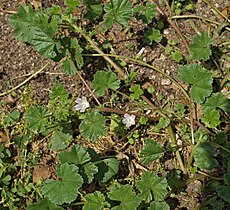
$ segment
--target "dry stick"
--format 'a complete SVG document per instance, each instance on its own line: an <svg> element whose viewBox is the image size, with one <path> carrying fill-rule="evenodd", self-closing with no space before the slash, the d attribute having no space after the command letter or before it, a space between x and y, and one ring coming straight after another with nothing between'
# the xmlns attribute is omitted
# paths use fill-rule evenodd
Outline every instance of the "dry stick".
<svg viewBox="0 0 230 210"><path fill-rule="evenodd" d="M189 18L194 19L200 19L200 20L212 23L216 25L220 25L220 23L206 18L200 16L194 15L181 15L179 16L171 16L171 19L185 19Z"/></svg>
<svg viewBox="0 0 230 210"><path fill-rule="evenodd" d="M50 63L50 60L48 63L36 72L34 73L24 81L18 85L11 89L7 91L0 94L0 97L6 95L19 88L25 84L34 77L38 74L42 72Z"/></svg>
<svg viewBox="0 0 230 210"><path fill-rule="evenodd" d="M125 111L118 109L110 108L106 107L102 107L101 109L100 107L100 111L112 113L116 113L121 115L125 115L123 114L127 113L131 115L132 114L138 117L140 117L144 115L135 112ZM144 117L150 120L155 122L159 121L159 117L153 117L145 115Z"/></svg>
<svg viewBox="0 0 230 210"><path fill-rule="evenodd" d="M173 28L177 33L182 40L182 41L189 52L189 45L187 41L183 35L180 30L174 23L170 17L168 17L168 16L164 10L158 5L157 4L154 0L151 1L154 2L156 5L158 12L162 15L167 18L167 22L172 26L170 27L174 27Z"/></svg>
<svg viewBox="0 0 230 210"><path fill-rule="evenodd" d="M97 46L95 42L88 37L83 31L84 30L79 29L77 26L73 25L71 26L84 37L95 50L97 52L100 54L104 54L104 52ZM118 65L117 67L117 64L111 60L108 56L103 56L105 60L111 64L111 66L113 66L117 72L119 77L119 78L123 80L125 78L125 74L119 67Z"/></svg>
<svg viewBox="0 0 230 210"><path fill-rule="evenodd" d="M79 71L77 69L77 74L80 78L84 84L91 94L99 106L101 106L101 104L93 92L84 79L81 75Z"/></svg>
<svg viewBox="0 0 230 210"><path fill-rule="evenodd" d="M228 17L226 16L221 12L213 5L207 0L202 0L211 7L216 13L222 17L229 23L230 23L230 21Z"/></svg>
<svg viewBox="0 0 230 210"><path fill-rule="evenodd" d="M14 38L11 34L10 34L8 39L2 44L0 45L0 49L4 47L11 42Z"/></svg>

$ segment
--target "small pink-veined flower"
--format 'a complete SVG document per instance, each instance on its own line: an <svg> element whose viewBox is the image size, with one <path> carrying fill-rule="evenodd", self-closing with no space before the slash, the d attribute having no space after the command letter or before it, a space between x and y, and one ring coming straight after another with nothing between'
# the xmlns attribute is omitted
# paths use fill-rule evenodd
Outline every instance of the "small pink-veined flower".
<svg viewBox="0 0 230 210"><path fill-rule="evenodd" d="M85 112L86 109L90 107L90 105L86 98L86 97L83 96L82 98L77 98L75 102L78 104L74 106L76 110L81 112Z"/></svg>
<svg viewBox="0 0 230 210"><path fill-rule="evenodd" d="M132 114L130 115L126 113L125 115L124 113L124 119L123 117L122 123L126 125L128 127L132 126L130 125L135 125L135 115Z"/></svg>

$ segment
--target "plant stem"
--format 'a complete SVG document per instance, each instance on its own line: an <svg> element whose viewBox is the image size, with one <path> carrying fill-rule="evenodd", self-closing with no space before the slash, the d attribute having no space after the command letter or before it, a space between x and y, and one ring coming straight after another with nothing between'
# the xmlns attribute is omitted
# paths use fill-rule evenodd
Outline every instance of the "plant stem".
<svg viewBox="0 0 230 210"><path fill-rule="evenodd" d="M24 81L18 85L11 89L7 91L0 94L0 97L8 94L19 88L25 84L34 77L38 74L42 72L50 63L50 60L48 63L36 72L34 73Z"/></svg>
<svg viewBox="0 0 230 210"><path fill-rule="evenodd" d="M194 15L182 15L178 16L172 16L171 19L185 19L189 18L200 19L203 21L209 22L217 25L219 25L221 24L217 22L209 19L204 18L200 16Z"/></svg>
<svg viewBox="0 0 230 210"><path fill-rule="evenodd" d="M187 171L183 163L183 161L180 154L179 150L175 150L177 151L175 153L180 167L184 174L188 173L187 172ZM177 143L176 139L175 134L171 125L170 124L167 128L169 134L172 142L172 146L177 145Z"/></svg>
<svg viewBox="0 0 230 210"><path fill-rule="evenodd" d="M89 36L87 36L85 32L81 29L75 25L72 24L72 27L84 37L94 49L94 50L100 54L104 54L104 53L97 45ZM125 75L125 74L109 57L105 55L106 56L103 56L105 60L109 62L115 69L117 72L119 76L119 77L124 79Z"/></svg>
<svg viewBox="0 0 230 210"><path fill-rule="evenodd" d="M83 83L89 91L90 92L92 96L100 107L101 105L101 104L93 92L84 79L81 75L79 71L77 69L77 75L79 76Z"/></svg>
<svg viewBox="0 0 230 210"><path fill-rule="evenodd" d="M219 15L223 18L229 23L230 23L230 21L227 16L226 16L221 12L213 5L207 0L203 0L206 4L210 6L211 8L212 9Z"/></svg>
<svg viewBox="0 0 230 210"><path fill-rule="evenodd" d="M164 10L153 0L151 1L157 4L156 5L156 6L159 13L167 18L167 21L171 26L177 33L181 39L185 46L189 53L189 45L187 41L183 35L180 30L175 24L172 20L170 16L169 18L168 16Z"/></svg>

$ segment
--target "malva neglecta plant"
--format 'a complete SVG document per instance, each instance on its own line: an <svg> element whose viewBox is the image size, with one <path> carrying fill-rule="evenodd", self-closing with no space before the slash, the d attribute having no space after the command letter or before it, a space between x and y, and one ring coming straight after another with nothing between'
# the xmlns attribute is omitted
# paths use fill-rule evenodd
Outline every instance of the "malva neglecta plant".
<svg viewBox="0 0 230 210"><path fill-rule="evenodd" d="M102 46L95 41L94 37L101 30L106 32L115 24L119 24L124 28L130 29L129 20L134 17L145 24L147 29L143 35L146 45L162 42L162 34L160 29L151 27L154 18L162 11L157 4L151 1L145 3L137 1L121 0L112 0L105 3L99 0L88 1L65 0L65 9L55 5L51 8L34 10L31 5L21 5L16 13L10 16L10 23L14 30L14 36L17 41L24 42L33 46L44 57L60 63L65 74L80 77L91 95L71 96L65 89L63 84L54 84L50 92L48 105L31 104L23 114L16 110L5 114L1 123L1 127L7 134L8 140L0 144L0 175L1 205L7 209L24 209L29 210L44 209L62 210L77 206L78 209L89 210L95 209L130 210L140 209L155 210L169 210L173 205L170 200L177 193L182 192L185 185L199 179L204 178L210 179L212 194L197 208L204 209L223 209L230 205L230 161L230 146L228 140L229 123L230 101L222 90L229 80L221 86L214 84L215 74L206 64L211 58L214 39L211 33L203 32L193 37L191 44L186 47L191 56L183 55L187 58L178 70L178 80L170 76L163 71L143 61L140 54L135 58L112 54L105 54L102 50ZM144 89L136 74L131 70L126 70L118 63L122 61L125 66L129 63L154 70L171 81L178 88L186 103L172 103L167 106L159 106L147 97L155 91L151 85ZM84 142L89 144L97 144L101 140L112 141L111 135L115 135L131 144L144 137L141 150L138 154L140 172L129 179L122 179L119 175L121 168L121 159L116 152L101 152L89 147L84 147ZM48 141L46 146L57 158L55 173L52 177L33 183L31 173L41 157L39 146L44 140ZM90 85L85 84L85 79L80 75L87 59L101 57L107 62L107 68L96 69ZM167 177L162 175L160 163L169 152L176 158L177 170ZM168 137L167 147L163 146L150 136L143 134L148 130L159 136L166 133ZM20 157L17 161L11 162L13 155L10 149L12 145L20 150ZM132 104L132 109L122 110L122 105L118 109L118 105L128 101ZM220 167L223 172L223 177L216 177L210 172ZM202 114L197 117L193 116L197 106L201 107ZM85 19L97 27L89 28L82 23ZM186 157L183 152L187 144L191 150ZM153 163L160 164L151 171L148 166ZM79 16L75 15L77 11L84 7L84 12ZM178 136L184 141L182 146L178 145ZM172 20L168 19L169 23L174 27ZM183 57L179 59L174 56L175 60L181 61ZM16 180L14 173L18 173ZM61 32L66 29L68 33Z"/></svg>

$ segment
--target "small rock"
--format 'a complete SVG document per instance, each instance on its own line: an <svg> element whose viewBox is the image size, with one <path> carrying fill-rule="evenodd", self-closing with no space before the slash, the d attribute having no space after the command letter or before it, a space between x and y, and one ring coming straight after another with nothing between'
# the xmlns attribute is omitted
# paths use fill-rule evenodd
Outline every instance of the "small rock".
<svg viewBox="0 0 230 210"><path fill-rule="evenodd" d="M168 79L162 79L161 81L161 85L170 85L171 83L172 82Z"/></svg>

